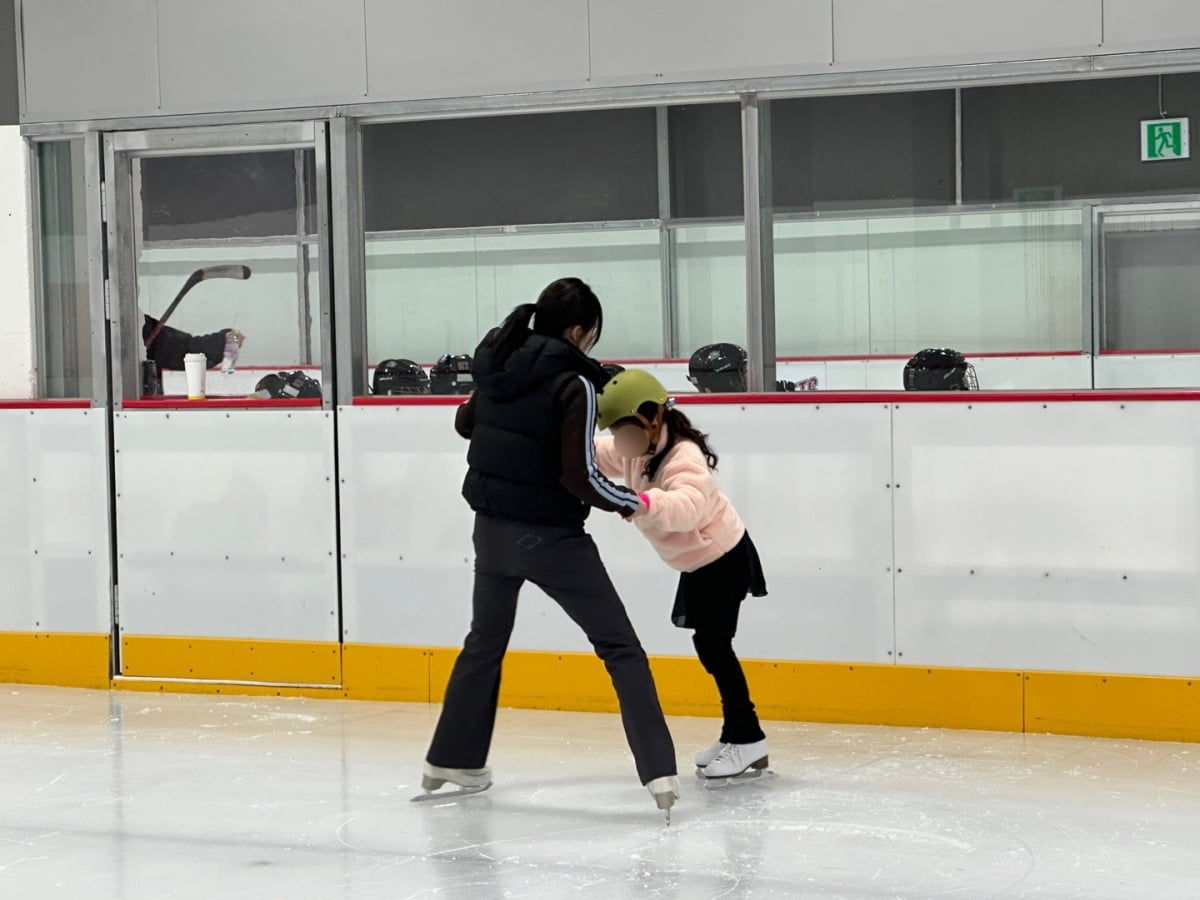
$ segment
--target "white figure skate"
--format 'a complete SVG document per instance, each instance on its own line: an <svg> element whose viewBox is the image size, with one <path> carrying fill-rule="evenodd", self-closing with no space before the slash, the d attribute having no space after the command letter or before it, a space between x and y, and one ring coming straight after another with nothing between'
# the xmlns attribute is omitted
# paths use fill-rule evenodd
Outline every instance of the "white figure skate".
<svg viewBox="0 0 1200 900"><path fill-rule="evenodd" d="M768 773L769 757L766 739L748 744L725 744L708 765L703 767L700 773L706 781L723 781L730 783L759 778Z"/></svg>
<svg viewBox="0 0 1200 900"><path fill-rule="evenodd" d="M456 798L479 793L488 789L492 784L492 774L490 768L474 769L457 769L434 766L426 762L424 765L421 785L424 792L411 798L415 802ZM448 783L457 786L453 789L444 791L438 790Z"/></svg>
<svg viewBox="0 0 1200 900"><path fill-rule="evenodd" d="M698 752L695 757L695 762L698 769L703 769L712 763L726 746L725 742L718 740L708 747Z"/></svg>

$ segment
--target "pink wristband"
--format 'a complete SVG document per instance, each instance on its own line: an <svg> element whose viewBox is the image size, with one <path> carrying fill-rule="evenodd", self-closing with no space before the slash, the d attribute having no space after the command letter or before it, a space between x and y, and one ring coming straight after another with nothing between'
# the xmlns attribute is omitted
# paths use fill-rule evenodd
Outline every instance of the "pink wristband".
<svg viewBox="0 0 1200 900"><path fill-rule="evenodd" d="M647 510L649 510L651 504L649 495L643 492L638 495L642 503L646 506Z"/></svg>

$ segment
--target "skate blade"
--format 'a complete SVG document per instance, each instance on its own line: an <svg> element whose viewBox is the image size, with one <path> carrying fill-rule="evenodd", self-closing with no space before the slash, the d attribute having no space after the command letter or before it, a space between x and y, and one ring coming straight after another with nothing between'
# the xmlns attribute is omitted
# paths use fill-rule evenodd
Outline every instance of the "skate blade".
<svg viewBox="0 0 1200 900"><path fill-rule="evenodd" d="M491 787L491 783L483 785L457 788L445 791L427 790L421 794L416 795L410 798L410 802L425 802L439 800L452 800L484 792Z"/></svg>
<svg viewBox="0 0 1200 900"><path fill-rule="evenodd" d="M671 825L671 810L677 799L673 792L662 792L653 795L658 809L664 813L666 825Z"/></svg>
<svg viewBox="0 0 1200 900"><path fill-rule="evenodd" d="M711 777L702 777L698 778L704 790L720 790L734 787L740 785L769 781L778 777L773 771L763 770L733 776Z"/></svg>
<svg viewBox="0 0 1200 900"><path fill-rule="evenodd" d="M765 768L750 768L739 774L728 776L706 776L701 768L697 770L697 779L706 790L716 790L743 784L760 782L772 780L778 777L775 771Z"/></svg>
<svg viewBox="0 0 1200 900"><path fill-rule="evenodd" d="M675 799L674 795L655 795L656 803L659 809L664 815L665 824L670 827L671 821L671 814Z"/></svg>

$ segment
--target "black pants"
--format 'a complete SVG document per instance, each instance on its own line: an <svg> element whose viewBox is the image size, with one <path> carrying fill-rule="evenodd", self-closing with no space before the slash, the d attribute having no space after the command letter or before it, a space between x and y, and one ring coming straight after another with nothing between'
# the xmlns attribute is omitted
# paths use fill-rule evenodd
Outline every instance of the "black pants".
<svg viewBox="0 0 1200 900"><path fill-rule="evenodd" d="M495 720L502 664L515 619L518 595L527 580L549 595L585 633L606 666L618 698L625 732L642 783L677 773L674 745L663 715L646 655L603 565L593 540L580 528L534 526L477 516L474 534L476 556L472 624L449 679L443 709L426 759L430 764L451 768L481 768L486 764Z"/></svg>
<svg viewBox="0 0 1200 900"><path fill-rule="evenodd" d="M736 634L741 604L748 592L760 597L766 594L765 582L755 549L747 534L737 546L723 557L696 571L681 575L675 606L677 624L695 629L693 641L700 662L715 681L721 699L723 715L722 742L744 744L763 740L765 736L760 726L742 667L732 647L732 641Z"/></svg>

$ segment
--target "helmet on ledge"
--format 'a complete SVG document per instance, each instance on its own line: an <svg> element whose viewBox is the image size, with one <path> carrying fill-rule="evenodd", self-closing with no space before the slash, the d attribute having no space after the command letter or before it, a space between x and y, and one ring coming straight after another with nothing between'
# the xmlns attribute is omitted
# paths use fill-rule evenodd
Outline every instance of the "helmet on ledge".
<svg viewBox="0 0 1200 900"><path fill-rule="evenodd" d="M931 348L920 351L909 360L904 369L904 389L914 391L966 391L979 389L975 369L960 352L947 348Z"/></svg>

